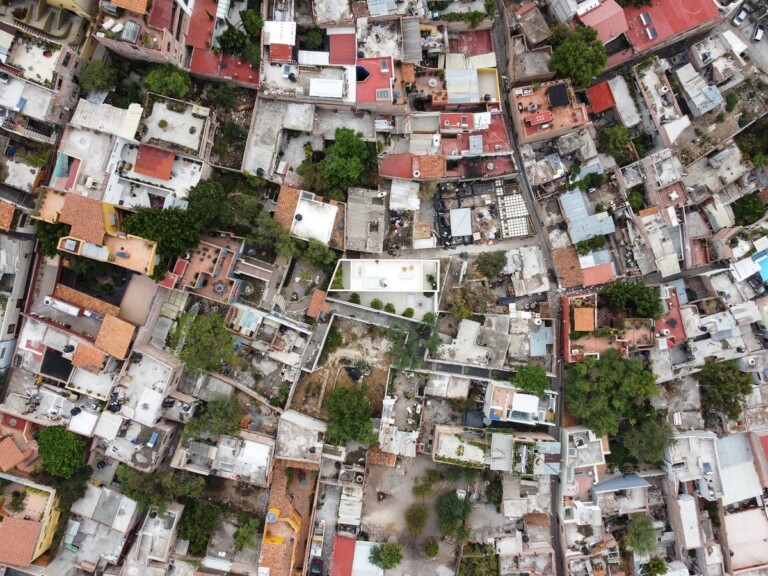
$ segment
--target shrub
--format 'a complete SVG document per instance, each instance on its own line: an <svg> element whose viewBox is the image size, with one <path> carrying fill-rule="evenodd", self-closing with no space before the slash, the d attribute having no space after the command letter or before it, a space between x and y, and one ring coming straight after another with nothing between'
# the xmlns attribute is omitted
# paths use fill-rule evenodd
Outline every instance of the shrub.
<svg viewBox="0 0 768 576"><path fill-rule="evenodd" d="M423 547L424 552L427 557L434 557L438 555L439 549L438 543L435 538L430 537L426 540Z"/></svg>
<svg viewBox="0 0 768 576"><path fill-rule="evenodd" d="M726 118L726 116L725 112L719 112L715 117L715 122L720 123L724 122Z"/></svg>
<svg viewBox="0 0 768 576"><path fill-rule="evenodd" d="M168 122L164 119L162 119L158 121L158 126L161 128L165 128L168 126Z"/></svg>
<svg viewBox="0 0 768 576"><path fill-rule="evenodd" d="M372 308L376 310L381 310L383 307L383 302L376 298L371 301L370 306Z"/></svg>
<svg viewBox="0 0 768 576"><path fill-rule="evenodd" d="M396 313L396 310L393 304L389 303L387 303L384 307L384 311L392 314Z"/></svg>
<svg viewBox="0 0 768 576"><path fill-rule="evenodd" d="M360 304L361 300L360 295L356 293L352 293L350 296L350 303L355 304Z"/></svg>
<svg viewBox="0 0 768 576"><path fill-rule="evenodd" d="M413 317L415 312L414 312L413 308L408 308L406 309L405 309L402 315L407 318L411 318Z"/></svg>
<svg viewBox="0 0 768 576"><path fill-rule="evenodd" d="M726 112L730 113L734 110L739 101L739 96L735 93L730 93L726 98Z"/></svg>
<svg viewBox="0 0 768 576"><path fill-rule="evenodd" d="M412 535L419 535L423 531L428 515L428 508L422 504L413 504L406 510L406 522L408 530Z"/></svg>

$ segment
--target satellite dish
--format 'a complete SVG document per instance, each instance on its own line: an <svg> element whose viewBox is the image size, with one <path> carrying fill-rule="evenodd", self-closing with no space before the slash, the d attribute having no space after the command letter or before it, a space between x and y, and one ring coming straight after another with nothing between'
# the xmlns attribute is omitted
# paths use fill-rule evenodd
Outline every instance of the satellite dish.
<svg viewBox="0 0 768 576"><path fill-rule="evenodd" d="M295 221L300 222L298 221L302 221L303 217L301 214L296 214L294 217Z"/></svg>

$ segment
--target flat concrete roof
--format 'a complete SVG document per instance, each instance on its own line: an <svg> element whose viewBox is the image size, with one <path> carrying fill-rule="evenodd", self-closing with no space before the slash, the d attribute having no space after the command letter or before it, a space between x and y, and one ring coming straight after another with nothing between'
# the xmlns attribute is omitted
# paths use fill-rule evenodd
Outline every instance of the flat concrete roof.
<svg viewBox="0 0 768 576"><path fill-rule="evenodd" d="M343 271L343 285L345 290L360 291L389 292L424 292L433 290L427 279L428 275L438 276L439 262L434 260L346 260L340 262L339 271Z"/></svg>
<svg viewBox="0 0 768 576"><path fill-rule="evenodd" d="M296 236L306 240L311 239L315 239L325 244L328 244L334 229L335 220L339 209L337 205L311 200L300 196L296 209L296 216L293 221L291 229L291 233ZM301 219L296 218L300 215Z"/></svg>

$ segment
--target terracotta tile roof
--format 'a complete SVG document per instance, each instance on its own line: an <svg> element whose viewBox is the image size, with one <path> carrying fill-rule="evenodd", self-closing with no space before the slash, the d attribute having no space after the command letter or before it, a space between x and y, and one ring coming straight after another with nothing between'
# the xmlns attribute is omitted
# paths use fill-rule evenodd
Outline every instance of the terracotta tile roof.
<svg viewBox="0 0 768 576"><path fill-rule="evenodd" d="M78 194L67 193L60 215L60 221L71 226L70 236L80 240L101 246L106 232L101 202Z"/></svg>
<svg viewBox="0 0 768 576"><path fill-rule="evenodd" d="M355 34L333 34L329 36L329 60L330 64L339 65L352 65L356 63L357 46Z"/></svg>
<svg viewBox="0 0 768 576"><path fill-rule="evenodd" d="M628 23L623 8L614 0L604 0L599 6L580 16L579 18L584 25L593 27L597 30L598 37L603 43L607 43L628 31Z"/></svg>
<svg viewBox="0 0 768 576"><path fill-rule="evenodd" d="M71 361L73 365L84 369L97 375L102 369L104 362L105 354L101 351L85 344L79 343Z"/></svg>
<svg viewBox="0 0 768 576"><path fill-rule="evenodd" d="M557 275L563 288L571 288L581 286L583 281L583 274L581 269L577 252L574 247L567 247L554 250L552 254Z"/></svg>
<svg viewBox="0 0 768 576"><path fill-rule="evenodd" d="M573 308L574 330L578 332L593 332L595 329L595 313L594 308Z"/></svg>
<svg viewBox="0 0 768 576"><path fill-rule="evenodd" d="M661 208L660 206L651 206L651 207L641 210L638 212L638 216L641 217L650 216L659 212L660 212Z"/></svg>
<svg viewBox="0 0 768 576"><path fill-rule="evenodd" d="M329 576L352 576L352 572L356 541L353 537L335 535L334 538L332 553L330 561L330 567Z"/></svg>
<svg viewBox="0 0 768 576"><path fill-rule="evenodd" d="M404 62L401 67L402 71L402 78L406 83L410 83L415 82L416 77L415 76L415 64L408 62Z"/></svg>
<svg viewBox="0 0 768 576"><path fill-rule="evenodd" d="M606 80L587 89L587 94L591 105L589 109L591 113L599 113L612 108L616 105L611 88Z"/></svg>
<svg viewBox="0 0 768 576"><path fill-rule="evenodd" d="M609 263L603 264L585 269L583 271L583 287L592 286L607 283L613 280L615 276L614 273L613 263Z"/></svg>
<svg viewBox="0 0 768 576"><path fill-rule="evenodd" d="M285 44L271 44L269 51L270 61L288 62L292 61L293 57L293 50L292 46Z"/></svg>
<svg viewBox="0 0 768 576"><path fill-rule="evenodd" d="M418 169L420 172L420 179L433 179L440 178L445 176L445 157L441 155L425 155L417 157L418 161ZM415 161L413 165L417 165Z"/></svg>
<svg viewBox="0 0 768 576"><path fill-rule="evenodd" d="M393 467L396 465L396 455L391 453L385 452L377 445L375 445L370 447L367 453L368 465L379 465Z"/></svg>
<svg viewBox="0 0 768 576"><path fill-rule="evenodd" d="M10 231L15 211L15 206L11 204L6 202L0 201L0 230L6 231Z"/></svg>
<svg viewBox="0 0 768 576"><path fill-rule="evenodd" d="M550 519L549 515L540 513L532 513L528 514L523 514L523 520L526 525L550 526Z"/></svg>
<svg viewBox="0 0 768 576"><path fill-rule="evenodd" d="M32 562L40 531L42 525L38 522L11 517L6 517L0 524L0 564L25 567Z"/></svg>
<svg viewBox="0 0 768 576"><path fill-rule="evenodd" d="M112 3L113 5L118 7L123 8L131 12L138 14L146 14L147 8L148 0L113 0Z"/></svg>
<svg viewBox="0 0 768 576"><path fill-rule="evenodd" d="M153 28L160 29L167 29L170 25L173 0L154 0L148 20L148 25Z"/></svg>
<svg viewBox="0 0 768 576"><path fill-rule="evenodd" d="M0 470L7 472L12 469L24 459L24 455L23 454L16 445L11 437L6 437L0 444Z"/></svg>
<svg viewBox="0 0 768 576"><path fill-rule="evenodd" d="M62 284L57 284L53 293L54 298L63 300L69 303L92 311L102 316L106 316L110 315L117 316L119 312L119 307L108 303Z"/></svg>
<svg viewBox="0 0 768 576"><path fill-rule="evenodd" d="M96 339L95 343L96 347L116 358L121 359L125 359L129 351L135 330L135 326L114 316L110 315L105 317Z"/></svg>
<svg viewBox="0 0 768 576"><path fill-rule="evenodd" d="M174 159L174 153L169 151L142 144L139 147L134 170L135 172L163 180L170 180Z"/></svg>
<svg viewBox="0 0 768 576"><path fill-rule="evenodd" d="M283 227L289 230L291 229L296 210L301 193L301 190L287 185L282 185L280 191L274 214L274 220Z"/></svg>
<svg viewBox="0 0 768 576"><path fill-rule="evenodd" d="M325 300L327 293L318 289L314 289L307 313L307 316L316 319L327 309L329 308Z"/></svg>
<svg viewBox="0 0 768 576"><path fill-rule="evenodd" d="M414 156L409 153L402 153L400 154L388 154L382 157L379 162L379 171L382 176L408 179L412 179L413 161Z"/></svg>

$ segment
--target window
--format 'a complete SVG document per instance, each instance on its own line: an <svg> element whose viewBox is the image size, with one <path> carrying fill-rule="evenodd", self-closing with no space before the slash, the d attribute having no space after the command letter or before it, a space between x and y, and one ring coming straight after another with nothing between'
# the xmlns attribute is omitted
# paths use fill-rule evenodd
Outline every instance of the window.
<svg viewBox="0 0 768 576"><path fill-rule="evenodd" d="M377 101L386 101L391 100L391 91L388 87L383 89L377 89L375 95Z"/></svg>
<svg viewBox="0 0 768 576"><path fill-rule="evenodd" d="M10 324L7 333L9 335L14 333L16 329L16 324Z"/></svg>
<svg viewBox="0 0 768 576"><path fill-rule="evenodd" d="M381 69L382 72L388 72L389 70L389 61L385 59L384 59L380 61Z"/></svg>

